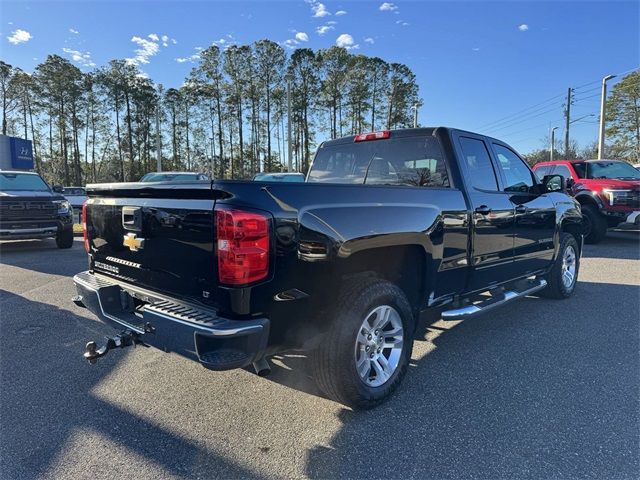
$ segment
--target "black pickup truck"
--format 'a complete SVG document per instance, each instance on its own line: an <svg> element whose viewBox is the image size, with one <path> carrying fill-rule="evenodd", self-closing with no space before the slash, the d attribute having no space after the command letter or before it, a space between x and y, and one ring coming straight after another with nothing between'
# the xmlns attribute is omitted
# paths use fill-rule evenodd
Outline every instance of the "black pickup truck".
<svg viewBox="0 0 640 480"><path fill-rule="evenodd" d="M183 355L214 371L253 366L258 374L269 373L268 355L297 348L309 352L316 382L329 397L353 407L372 407L390 394L405 376L420 313L438 307L444 320L468 318L534 292L557 298L569 297L575 288L583 242L580 205L564 193L564 178L550 175L540 182L517 153L502 141L463 131L440 127L377 132L327 141L320 145L305 183L234 181L209 181L190 183L141 183L89 185L85 213L85 247L89 255L89 270L74 277L78 293L74 303L89 308L96 316L122 330L100 347L90 341L84 355L92 363L111 349L141 343Z"/></svg>
<svg viewBox="0 0 640 480"><path fill-rule="evenodd" d="M55 238L57 246L62 249L72 248L74 242L73 229L73 213L71 204L59 193L53 190L49 186L37 173L11 170L0 170L0 240L38 239L50 237Z"/></svg>

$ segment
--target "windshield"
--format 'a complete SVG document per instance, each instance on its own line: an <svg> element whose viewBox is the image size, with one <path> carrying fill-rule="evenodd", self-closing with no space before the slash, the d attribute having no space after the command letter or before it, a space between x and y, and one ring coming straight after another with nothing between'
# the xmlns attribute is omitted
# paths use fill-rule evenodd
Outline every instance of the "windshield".
<svg viewBox="0 0 640 480"><path fill-rule="evenodd" d="M190 181L201 180L201 174L185 173L150 173L145 175L144 175L140 181L143 182L154 182L177 181Z"/></svg>
<svg viewBox="0 0 640 480"><path fill-rule="evenodd" d="M68 187L63 189L63 193L64 195L75 196L82 196L86 195L84 188L80 188Z"/></svg>
<svg viewBox="0 0 640 480"><path fill-rule="evenodd" d="M593 179L618 179L631 180L640 179L640 172L628 163L620 161L595 161L593 162L582 162L574 163L573 166L577 174L580 178Z"/></svg>
<svg viewBox="0 0 640 480"><path fill-rule="evenodd" d="M439 142L435 137L414 136L331 145L320 148L315 158L307 181L329 183L407 185L429 187L449 187L449 182L445 164Z"/></svg>
<svg viewBox="0 0 640 480"><path fill-rule="evenodd" d="M36 175L5 172L0 174L0 191L20 191L18 190L50 192L50 190L48 186L40 176Z"/></svg>
<svg viewBox="0 0 640 480"><path fill-rule="evenodd" d="M294 182L303 182L306 180L302 174L296 175L272 174L257 174L254 178L255 181L271 181Z"/></svg>

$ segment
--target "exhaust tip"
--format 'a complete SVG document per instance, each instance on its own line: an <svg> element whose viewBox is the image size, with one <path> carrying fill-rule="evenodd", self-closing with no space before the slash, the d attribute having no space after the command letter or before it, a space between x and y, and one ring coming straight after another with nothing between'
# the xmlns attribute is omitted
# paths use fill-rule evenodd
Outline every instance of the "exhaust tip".
<svg viewBox="0 0 640 480"><path fill-rule="evenodd" d="M253 362L253 367L257 375L261 377L265 377L271 373L271 368L266 358L263 357Z"/></svg>

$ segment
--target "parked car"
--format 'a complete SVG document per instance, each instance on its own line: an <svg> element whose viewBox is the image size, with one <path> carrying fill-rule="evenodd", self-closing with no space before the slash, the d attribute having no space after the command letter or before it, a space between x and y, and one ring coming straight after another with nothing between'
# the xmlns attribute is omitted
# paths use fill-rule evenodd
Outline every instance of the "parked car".
<svg viewBox="0 0 640 480"><path fill-rule="evenodd" d="M72 208L69 202L61 194L54 192L44 180L36 173L11 170L13 171L0 171L0 239L32 239L52 237L56 239L57 247L64 249L72 247L73 243L73 229Z"/></svg>
<svg viewBox="0 0 640 480"><path fill-rule="evenodd" d="M210 180L209 176L203 173L183 172L152 172L144 175L140 180L140 182L188 182L195 181Z"/></svg>
<svg viewBox="0 0 640 480"><path fill-rule="evenodd" d="M253 179L254 181L273 182L304 182L305 178L304 174L300 173L266 173L262 172L255 175Z"/></svg>
<svg viewBox="0 0 640 480"><path fill-rule="evenodd" d="M408 369L417 322L421 311L439 308L445 320L466 319L535 292L554 298L568 298L575 290L582 246L580 204L563 192L563 177L550 176L539 182L523 159L505 142L468 132L440 127L378 132L325 141L317 151L306 183L258 183L250 181L219 181L185 186L126 184L89 185L86 213L85 247L89 255L89 270L74 276L78 295L73 302L90 309L97 317L123 331L99 348L94 341L88 344L84 356L92 363L113 348L142 343L182 355L216 371L253 365L257 374L269 372L268 355L294 348L309 351L317 384L329 397L355 407L370 407L382 401L398 386ZM160 213L177 219L168 223Z"/></svg>
<svg viewBox="0 0 640 480"><path fill-rule="evenodd" d="M81 224L81 220L80 215L84 203L87 199L86 192L85 188L72 186L73 187L58 187L54 186L54 191L57 191L62 194L69 202L73 208L73 212L74 224Z"/></svg>
<svg viewBox="0 0 640 480"><path fill-rule="evenodd" d="M537 175L542 176L551 174L563 176L568 186L568 192L580 202L585 226L585 242L590 243L599 243L605 236L608 228L640 229L640 172L627 162L614 160L560 160L556 161L538 163L533 168Z"/></svg>

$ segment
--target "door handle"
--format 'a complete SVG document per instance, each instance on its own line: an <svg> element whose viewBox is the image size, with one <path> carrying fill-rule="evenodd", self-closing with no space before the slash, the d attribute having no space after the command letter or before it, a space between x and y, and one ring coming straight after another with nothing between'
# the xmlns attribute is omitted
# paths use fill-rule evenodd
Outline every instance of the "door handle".
<svg viewBox="0 0 640 480"><path fill-rule="evenodd" d="M486 205L481 205L475 209L475 212L480 214L483 215L488 215L491 211L492 209Z"/></svg>
<svg viewBox="0 0 640 480"><path fill-rule="evenodd" d="M527 213L528 209L525 205L519 205L515 207L516 214L517 213L522 214Z"/></svg>

